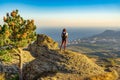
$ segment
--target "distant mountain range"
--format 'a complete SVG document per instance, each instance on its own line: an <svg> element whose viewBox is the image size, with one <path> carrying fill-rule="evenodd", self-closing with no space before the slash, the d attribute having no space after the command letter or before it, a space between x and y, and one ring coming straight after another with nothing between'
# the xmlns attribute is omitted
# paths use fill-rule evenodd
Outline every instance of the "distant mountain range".
<svg viewBox="0 0 120 80"><path fill-rule="evenodd" d="M71 41L70 44L74 44L85 43L93 43L100 44L98 43L102 44L107 43L107 44L111 44L115 43L113 44L117 43L117 45L120 41L120 31L110 30L105 30L105 31L99 34L91 36L91 37L79 39Z"/></svg>
<svg viewBox="0 0 120 80"><path fill-rule="evenodd" d="M120 31L111 30L107 30L102 33L91 37L89 38L95 38L96 37L101 38L105 38L116 39L120 39Z"/></svg>

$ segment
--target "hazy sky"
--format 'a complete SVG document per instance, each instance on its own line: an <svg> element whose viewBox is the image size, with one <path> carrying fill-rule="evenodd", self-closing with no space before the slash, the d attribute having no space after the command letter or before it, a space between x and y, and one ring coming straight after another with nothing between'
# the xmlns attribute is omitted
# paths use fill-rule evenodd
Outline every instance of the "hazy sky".
<svg viewBox="0 0 120 80"><path fill-rule="evenodd" d="M7 12L11 12L13 10L18 9L21 16L22 16L26 19L34 19L37 26L38 27L120 27L120 0L1 0L0 3L0 24L3 24L3 16L5 16Z"/></svg>

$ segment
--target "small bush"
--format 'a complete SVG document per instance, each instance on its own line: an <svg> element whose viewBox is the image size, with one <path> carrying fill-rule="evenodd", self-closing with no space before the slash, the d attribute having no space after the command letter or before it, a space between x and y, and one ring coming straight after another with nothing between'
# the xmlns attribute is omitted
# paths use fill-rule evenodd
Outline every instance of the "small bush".
<svg viewBox="0 0 120 80"><path fill-rule="evenodd" d="M2 60L6 62L10 62L12 60L12 56L8 53L4 54L1 56L0 57Z"/></svg>
<svg viewBox="0 0 120 80"><path fill-rule="evenodd" d="M7 53L9 52L6 50L0 50L0 56L2 56Z"/></svg>
<svg viewBox="0 0 120 80"><path fill-rule="evenodd" d="M19 76L20 75L16 74L10 79L8 80L19 80Z"/></svg>

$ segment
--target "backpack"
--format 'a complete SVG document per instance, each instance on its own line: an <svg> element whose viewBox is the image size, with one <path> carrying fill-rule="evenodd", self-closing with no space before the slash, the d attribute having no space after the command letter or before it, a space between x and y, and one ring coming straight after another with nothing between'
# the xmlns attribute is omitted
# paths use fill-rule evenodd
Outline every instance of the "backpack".
<svg viewBox="0 0 120 80"><path fill-rule="evenodd" d="M66 32L63 32L62 34L62 38L65 39L66 39L67 35L66 37Z"/></svg>

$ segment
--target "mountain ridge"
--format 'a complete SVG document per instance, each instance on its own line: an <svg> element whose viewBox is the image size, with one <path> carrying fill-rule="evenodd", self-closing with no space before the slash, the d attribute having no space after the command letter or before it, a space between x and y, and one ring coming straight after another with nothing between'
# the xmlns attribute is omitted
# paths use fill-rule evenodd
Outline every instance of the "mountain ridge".
<svg viewBox="0 0 120 80"><path fill-rule="evenodd" d="M95 38L93 37L104 38L117 38L118 39L120 35L120 31L114 30L106 30L98 34L91 36L87 38L83 38L80 40Z"/></svg>
<svg viewBox="0 0 120 80"><path fill-rule="evenodd" d="M69 42L70 45L79 44L83 43L94 44L106 44L110 46L111 45L116 44L119 48L120 43L119 45L120 39L120 31L114 30L105 30L105 31L99 34L94 35L90 37L79 39L74 40Z"/></svg>
<svg viewBox="0 0 120 80"><path fill-rule="evenodd" d="M59 45L51 38L45 35L41 34L39 36L38 34L37 40L33 44L29 45L28 49L31 53L32 54L36 57L36 59L32 61L23 68L23 70L24 80L104 80L116 80L118 76L116 71L114 70L108 71L104 71L104 69L96 64L94 62L84 55L80 53L75 52L68 50L64 51L60 51L57 46ZM44 42L48 44L44 45Z"/></svg>
<svg viewBox="0 0 120 80"><path fill-rule="evenodd" d="M94 36L92 37L108 37L113 38L111 37L115 38L120 36L120 31L112 30L105 30L105 31L101 33Z"/></svg>

